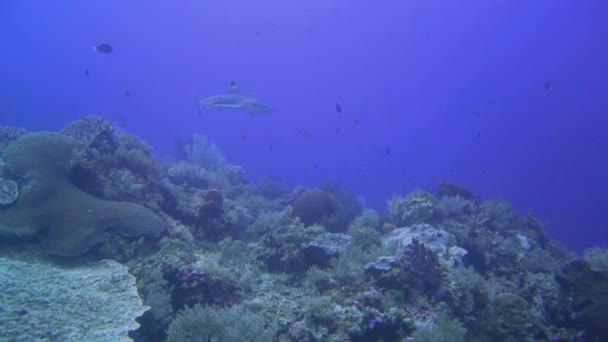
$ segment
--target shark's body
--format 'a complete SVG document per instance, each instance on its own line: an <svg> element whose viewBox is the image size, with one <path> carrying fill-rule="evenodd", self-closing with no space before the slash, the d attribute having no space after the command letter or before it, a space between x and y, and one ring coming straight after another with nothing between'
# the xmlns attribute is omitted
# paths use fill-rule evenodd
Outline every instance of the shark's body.
<svg viewBox="0 0 608 342"><path fill-rule="evenodd" d="M232 83L230 91L227 94L223 94L211 96L201 99L195 96L199 104L199 112L209 109L222 110L237 110L246 112L254 116L260 114L264 114L274 112L275 108L257 99L241 94L239 89L235 83Z"/></svg>

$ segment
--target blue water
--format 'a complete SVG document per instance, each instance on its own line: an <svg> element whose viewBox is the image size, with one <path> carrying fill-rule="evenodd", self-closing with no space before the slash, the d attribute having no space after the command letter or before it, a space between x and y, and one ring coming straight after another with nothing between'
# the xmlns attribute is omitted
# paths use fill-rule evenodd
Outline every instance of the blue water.
<svg viewBox="0 0 608 342"><path fill-rule="evenodd" d="M0 124L39 130L56 130L85 114L100 114L117 121L127 130L146 139L161 158L176 158L175 139L186 139L194 133L204 134L219 146L230 163L243 166L253 181L274 177L287 183L314 186L326 179L340 179L375 208L382 209L390 195L420 188L433 190L441 180L459 183L485 198L502 197L513 202L522 213L531 212L543 219L550 234L576 249L605 244L608 240L608 176L608 87L607 2L600 0L578 1L405 1L401 0L369 1L122 1L92 0L88 1L1 1L0 6ZM193 93L206 96L227 92L231 80L238 83L242 92L264 100L279 109L275 114L253 118L239 112L206 112L199 118ZM108 42L115 48L112 54L94 53L92 46ZM300 137L296 130L307 130L311 138ZM335 110L336 102L343 106L342 114Z"/></svg>

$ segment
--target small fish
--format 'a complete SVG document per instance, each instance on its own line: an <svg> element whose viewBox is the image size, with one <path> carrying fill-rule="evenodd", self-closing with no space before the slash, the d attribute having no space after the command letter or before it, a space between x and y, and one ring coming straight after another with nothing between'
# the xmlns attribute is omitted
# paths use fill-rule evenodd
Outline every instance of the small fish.
<svg viewBox="0 0 608 342"><path fill-rule="evenodd" d="M477 112L476 110L475 115L477 118L480 118L481 114L478 110Z"/></svg>
<svg viewBox="0 0 608 342"><path fill-rule="evenodd" d="M315 162L314 164L313 162L313 167L314 169L318 169L319 168L319 164Z"/></svg>
<svg viewBox="0 0 608 342"><path fill-rule="evenodd" d="M335 105L336 110L338 113L342 113L342 106L338 103L336 103L336 107Z"/></svg>
<svg viewBox="0 0 608 342"><path fill-rule="evenodd" d="M354 119L353 122L353 126L359 126L360 124L360 120L358 119Z"/></svg>
<svg viewBox="0 0 608 342"><path fill-rule="evenodd" d="M243 142L247 141L248 138L245 134L241 134L240 137L240 141Z"/></svg>
<svg viewBox="0 0 608 342"><path fill-rule="evenodd" d="M310 170L308 166L305 166L304 169L304 173L307 174L311 171Z"/></svg>
<svg viewBox="0 0 608 342"><path fill-rule="evenodd" d="M407 172L407 168L403 168L402 170L404 173Z"/></svg>
<svg viewBox="0 0 608 342"><path fill-rule="evenodd" d="M544 85L545 90L549 91L553 89L553 85L552 82L548 81L546 81L545 80Z"/></svg>
<svg viewBox="0 0 608 342"><path fill-rule="evenodd" d="M337 134L335 135L339 135L341 131L340 127L337 127L335 133Z"/></svg>
<svg viewBox="0 0 608 342"><path fill-rule="evenodd" d="M130 92L127 88L127 90L125 90L124 95L128 97L132 94Z"/></svg>
<svg viewBox="0 0 608 342"><path fill-rule="evenodd" d="M88 69L84 69L84 75L88 77L89 75L89 70Z"/></svg>
<svg viewBox="0 0 608 342"><path fill-rule="evenodd" d="M268 147L268 152L273 152L273 147L274 146L270 145Z"/></svg>
<svg viewBox="0 0 608 342"><path fill-rule="evenodd" d="M296 134L301 137L305 139L310 139L311 137L311 136L310 132L305 129L299 128L296 130Z"/></svg>
<svg viewBox="0 0 608 342"><path fill-rule="evenodd" d="M112 45L105 43L103 43L93 47L93 51L105 54L109 54L113 52L113 48Z"/></svg>
<svg viewBox="0 0 608 342"><path fill-rule="evenodd" d="M387 145L384 149L385 154L388 155L392 155L392 152L390 147L388 146Z"/></svg>
<svg viewBox="0 0 608 342"><path fill-rule="evenodd" d="M481 136L479 130L476 134L476 139L480 139Z"/></svg>

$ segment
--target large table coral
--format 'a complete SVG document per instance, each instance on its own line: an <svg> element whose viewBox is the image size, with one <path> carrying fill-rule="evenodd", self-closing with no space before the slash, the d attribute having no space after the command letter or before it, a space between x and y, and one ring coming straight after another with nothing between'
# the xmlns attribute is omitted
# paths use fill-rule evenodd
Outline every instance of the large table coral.
<svg viewBox="0 0 608 342"><path fill-rule="evenodd" d="M74 256L84 253L95 244L103 241L106 231L112 230L125 236L158 235L166 226L165 222L152 211L139 205L132 203L101 200L77 188L69 179L70 166L73 156L87 148L83 144L69 137L54 133L43 132L25 135L13 142L2 152L6 176L20 183L19 199L12 206L0 210L0 238L38 238L44 249L51 255Z"/></svg>
<svg viewBox="0 0 608 342"><path fill-rule="evenodd" d="M97 263L77 266L61 265L29 253L21 253L17 255L0 255L0 333L0 341L132 341L127 335L130 330L138 329L139 324L134 320L147 310L138 295L134 277L129 274L127 268L111 260L103 260Z"/></svg>

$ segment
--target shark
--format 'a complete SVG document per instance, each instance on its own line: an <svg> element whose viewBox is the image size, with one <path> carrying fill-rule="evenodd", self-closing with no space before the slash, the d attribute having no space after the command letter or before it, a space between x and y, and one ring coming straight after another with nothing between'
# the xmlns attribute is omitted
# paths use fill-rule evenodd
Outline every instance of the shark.
<svg viewBox="0 0 608 342"><path fill-rule="evenodd" d="M275 112L275 108L255 98L249 96L243 95L235 82L231 82L229 92L224 94L215 95L203 98L194 95L199 105L199 116L204 110L213 109L218 111L227 110L232 110L243 111L253 116Z"/></svg>

